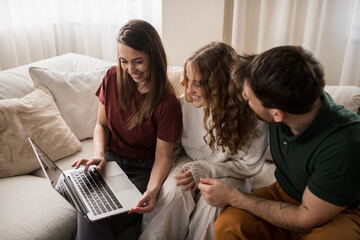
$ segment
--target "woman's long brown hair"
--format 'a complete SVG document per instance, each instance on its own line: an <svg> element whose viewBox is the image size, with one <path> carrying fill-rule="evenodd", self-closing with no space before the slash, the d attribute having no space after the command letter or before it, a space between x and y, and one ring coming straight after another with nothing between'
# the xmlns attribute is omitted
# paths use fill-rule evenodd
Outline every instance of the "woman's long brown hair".
<svg viewBox="0 0 360 240"><path fill-rule="evenodd" d="M167 72L167 57L159 35L153 26L147 22L142 20L131 20L120 29L117 39L118 44L124 44L136 50L144 52L149 56L150 68L150 72L149 77L146 81L146 85L149 89L144 101L135 114L130 120L127 126L129 130L139 125L145 119L151 115L164 94L167 88L174 90L168 79ZM137 87L136 84L128 73L123 70L118 59L117 70L117 80L118 102L121 109L126 110L130 104L132 96Z"/></svg>

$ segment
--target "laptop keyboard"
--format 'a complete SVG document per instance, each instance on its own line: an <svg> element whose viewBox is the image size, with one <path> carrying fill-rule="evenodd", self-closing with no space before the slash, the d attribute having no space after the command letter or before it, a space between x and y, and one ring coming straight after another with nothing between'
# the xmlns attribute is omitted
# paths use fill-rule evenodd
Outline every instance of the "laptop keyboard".
<svg viewBox="0 0 360 240"><path fill-rule="evenodd" d="M96 215L108 212L114 210L122 208L122 206L106 183L103 178L97 170L96 168L92 168L88 170L88 174L85 174L83 170L78 171L70 173L78 187L79 187L82 193L85 197L87 202L91 208L94 214Z"/></svg>

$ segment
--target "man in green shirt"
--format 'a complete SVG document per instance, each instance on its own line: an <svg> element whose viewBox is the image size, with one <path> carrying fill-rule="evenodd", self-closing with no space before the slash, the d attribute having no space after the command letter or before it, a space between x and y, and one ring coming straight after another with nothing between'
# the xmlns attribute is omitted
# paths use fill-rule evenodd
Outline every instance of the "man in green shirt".
<svg viewBox="0 0 360 240"><path fill-rule="evenodd" d="M290 46L283 46L268 50L261 54L249 56L247 60L238 64L233 75L234 80L242 90L242 95L261 119L269 122L270 146L272 156L276 167L275 175L277 182L267 187L257 189L251 194L245 194L221 181L213 179L201 179L199 187L208 203L215 206L227 206L215 223L215 239L297 239L301 238L312 239L360 239L360 117L342 106L336 105L330 96L323 89L325 84L322 66L311 54L300 47Z"/></svg>

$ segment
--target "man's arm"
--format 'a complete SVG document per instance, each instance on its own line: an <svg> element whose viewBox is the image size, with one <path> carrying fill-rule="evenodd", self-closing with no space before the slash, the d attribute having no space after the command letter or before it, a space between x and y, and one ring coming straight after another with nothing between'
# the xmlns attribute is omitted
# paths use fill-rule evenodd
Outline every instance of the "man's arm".
<svg viewBox="0 0 360 240"><path fill-rule="evenodd" d="M241 192L222 181L213 179L201 179L200 182L199 187L205 199L210 205L217 206L223 206L230 205L244 210L272 224L285 229L301 232L307 232L320 225L325 223L337 215L347 207L340 207L329 203L319 198L310 192L310 191L306 186L302 199L302 203L298 206L292 204L264 199L250 194L246 194Z"/></svg>

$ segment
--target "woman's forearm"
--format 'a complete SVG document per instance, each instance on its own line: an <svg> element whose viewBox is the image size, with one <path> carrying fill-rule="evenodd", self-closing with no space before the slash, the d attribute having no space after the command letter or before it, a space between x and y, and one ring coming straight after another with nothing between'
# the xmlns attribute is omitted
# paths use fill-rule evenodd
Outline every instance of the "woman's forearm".
<svg viewBox="0 0 360 240"><path fill-rule="evenodd" d="M168 158L160 158L155 160L151 173L147 188L147 192L148 191L154 192L157 195L171 168L172 164L172 160Z"/></svg>
<svg viewBox="0 0 360 240"><path fill-rule="evenodd" d="M106 148L108 145L108 139L109 133L108 128L105 127L99 124L97 124L94 129L93 144L93 155L104 157L105 152Z"/></svg>

